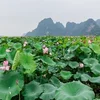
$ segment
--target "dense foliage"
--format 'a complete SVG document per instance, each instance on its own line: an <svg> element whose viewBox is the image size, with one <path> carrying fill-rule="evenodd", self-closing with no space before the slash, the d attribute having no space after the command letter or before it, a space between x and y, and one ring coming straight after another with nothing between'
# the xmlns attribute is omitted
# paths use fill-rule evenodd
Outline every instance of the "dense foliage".
<svg viewBox="0 0 100 100"><path fill-rule="evenodd" d="M0 40L0 100L100 100L100 37L92 37L94 36L88 37L53 37L49 36L47 37L34 37L36 38L28 37L1 37Z"/></svg>

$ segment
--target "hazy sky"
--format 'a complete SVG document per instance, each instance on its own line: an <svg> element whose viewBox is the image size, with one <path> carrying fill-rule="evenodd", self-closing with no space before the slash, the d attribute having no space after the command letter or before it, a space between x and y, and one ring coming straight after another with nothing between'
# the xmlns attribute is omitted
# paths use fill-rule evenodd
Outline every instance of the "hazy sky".
<svg viewBox="0 0 100 100"><path fill-rule="evenodd" d="M100 0L0 0L0 35L13 36L17 36L32 30L37 27L38 24L42 19L50 17L55 21L53 22L59 21L63 23L64 25L69 21L79 22L87 20L89 18L93 18L94 20L99 19L100 19Z"/></svg>

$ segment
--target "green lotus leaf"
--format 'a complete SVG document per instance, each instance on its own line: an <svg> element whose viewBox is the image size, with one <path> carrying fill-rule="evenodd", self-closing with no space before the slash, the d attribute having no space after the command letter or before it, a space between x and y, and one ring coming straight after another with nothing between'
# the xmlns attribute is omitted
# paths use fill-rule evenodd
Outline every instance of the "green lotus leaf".
<svg viewBox="0 0 100 100"><path fill-rule="evenodd" d="M2 40L0 38L0 43L2 43Z"/></svg>
<svg viewBox="0 0 100 100"><path fill-rule="evenodd" d="M43 56L40 58L43 63L47 64L52 66L53 64L53 66L57 64L49 57L47 56Z"/></svg>
<svg viewBox="0 0 100 100"><path fill-rule="evenodd" d="M29 73L27 74L33 73L36 69L36 63L33 59L33 55L29 53L21 53L20 56L20 63L23 67L25 69L25 73Z"/></svg>
<svg viewBox="0 0 100 100"><path fill-rule="evenodd" d="M71 78L73 74L69 71L61 71L60 74L63 79L67 80Z"/></svg>
<svg viewBox="0 0 100 100"><path fill-rule="evenodd" d="M90 55L84 54L82 54L78 56L78 60L79 59L82 61L88 57Z"/></svg>
<svg viewBox="0 0 100 100"><path fill-rule="evenodd" d="M63 68L65 68L67 65L67 63L59 62L57 62L56 66Z"/></svg>
<svg viewBox="0 0 100 100"><path fill-rule="evenodd" d="M92 83L96 83L100 84L100 76L96 77L93 77L88 80Z"/></svg>
<svg viewBox="0 0 100 100"><path fill-rule="evenodd" d="M88 74L82 73L77 72L74 76L74 79L80 79L82 81L86 82L87 81L91 78Z"/></svg>
<svg viewBox="0 0 100 100"><path fill-rule="evenodd" d="M52 85L48 83L47 84L43 84L43 91L44 91L40 97L42 100L50 100L54 99L57 88L58 87L55 87Z"/></svg>
<svg viewBox="0 0 100 100"><path fill-rule="evenodd" d="M60 84L64 84L62 83L61 83L59 79L54 76L52 76L50 80L51 83L56 87L60 87L62 85Z"/></svg>
<svg viewBox="0 0 100 100"><path fill-rule="evenodd" d="M96 64L98 64L98 60L94 58L87 58L83 60L83 63L87 65L88 66L92 66Z"/></svg>
<svg viewBox="0 0 100 100"><path fill-rule="evenodd" d="M69 47L71 45L71 41L67 41L66 47Z"/></svg>
<svg viewBox="0 0 100 100"><path fill-rule="evenodd" d="M6 54L6 48L2 46L0 46L0 58L5 58Z"/></svg>
<svg viewBox="0 0 100 100"><path fill-rule="evenodd" d="M85 53L91 53L91 49L87 47L81 47L80 49Z"/></svg>
<svg viewBox="0 0 100 100"><path fill-rule="evenodd" d="M74 74L74 79L79 79L81 77L81 73L77 72L78 73Z"/></svg>
<svg viewBox="0 0 100 100"><path fill-rule="evenodd" d="M72 54L68 53L66 55L65 53L64 59L67 60L71 60L74 56L75 58L75 55L71 53Z"/></svg>
<svg viewBox="0 0 100 100"><path fill-rule="evenodd" d="M12 43L11 40L6 44L10 47L14 46L13 45L13 41Z"/></svg>
<svg viewBox="0 0 100 100"><path fill-rule="evenodd" d="M78 49L79 45L77 45L69 47L68 51L71 52L76 51L74 50Z"/></svg>
<svg viewBox="0 0 100 100"><path fill-rule="evenodd" d="M13 62L15 55L16 51L14 50L15 51L7 52L6 54L6 58L12 65L13 63Z"/></svg>
<svg viewBox="0 0 100 100"><path fill-rule="evenodd" d="M0 99L5 100L11 100L11 98L19 94L22 89L24 85L24 83L23 79L24 81L23 77L19 72L15 71L12 71L8 72L4 74L1 76L0 77ZM7 99L8 98L10 99Z"/></svg>
<svg viewBox="0 0 100 100"><path fill-rule="evenodd" d="M53 66L48 66L48 72L51 73L55 73L59 71L59 67L55 66L51 67Z"/></svg>
<svg viewBox="0 0 100 100"><path fill-rule="evenodd" d="M97 44L92 43L92 44L89 45L89 46L96 54L100 54L100 46Z"/></svg>
<svg viewBox="0 0 100 100"><path fill-rule="evenodd" d="M22 48L22 44L20 43L15 43L14 42L13 47L17 50Z"/></svg>
<svg viewBox="0 0 100 100"><path fill-rule="evenodd" d="M70 82L63 85L59 88L55 96L55 99L58 100L93 100L95 96L95 95L92 89L86 85L85 85L78 81L72 81L74 82Z"/></svg>
<svg viewBox="0 0 100 100"><path fill-rule="evenodd" d="M20 60L20 51L18 50L15 55L12 66L12 70L16 70L17 66L18 67Z"/></svg>
<svg viewBox="0 0 100 100"><path fill-rule="evenodd" d="M36 100L40 95L43 91L43 89L41 85L37 82L35 81L31 81L31 82L25 85L24 92L23 91L24 100Z"/></svg>
<svg viewBox="0 0 100 100"><path fill-rule="evenodd" d="M47 71L47 67L44 67L43 64L41 67L37 67L39 68L37 69L43 73Z"/></svg>
<svg viewBox="0 0 100 100"><path fill-rule="evenodd" d="M91 77L87 74L81 74L81 81L85 81L84 82L88 81Z"/></svg>
<svg viewBox="0 0 100 100"><path fill-rule="evenodd" d="M41 50L42 49L42 45L39 43L35 43L34 46L37 50Z"/></svg>
<svg viewBox="0 0 100 100"><path fill-rule="evenodd" d="M95 65L91 68L92 72L96 75L100 75L100 64L97 64Z"/></svg>
<svg viewBox="0 0 100 100"><path fill-rule="evenodd" d="M69 61L69 65L71 68L75 68L79 67L79 63L75 61Z"/></svg>
<svg viewBox="0 0 100 100"><path fill-rule="evenodd" d="M27 53L32 53L33 51L33 49L29 48L24 48L23 51Z"/></svg>

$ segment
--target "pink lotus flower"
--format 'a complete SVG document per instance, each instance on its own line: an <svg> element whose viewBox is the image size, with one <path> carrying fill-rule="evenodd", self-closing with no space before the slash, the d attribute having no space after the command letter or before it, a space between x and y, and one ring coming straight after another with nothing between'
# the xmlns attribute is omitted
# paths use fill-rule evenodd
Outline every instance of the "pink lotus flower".
<svg viewBox="0 0 100 100"><path fill-rule="evenodd" d="M44 44L43 47L43 54L48 54L48 49Z"/></svg>
<svg viewBox="0 0 100 100"><path fill-rule="evenodd" d="M5 67L3 65L1 68L0 66L0 70L5 70Z"/></svg>
<svg viewBox="0 0 100 100"><path fill-rule="evenodd" d="M5 69L7 71L11 70L10 69L10 66L6 66Z"/></svg>
<svg viewBox="0 0 100 100"><path fill-rule="evenodd" d="M5 66L7 67L3 66L1 68L0 66L0 70L9 71L10 70L10 66Z"/></svg>
<svg viewBox="0 0 100 100"><path fill-rule="evenodd" d="M81 62L79 65L79 68L83 68L84 66L83 62L82 64Z"/></svg>
<svg viewBox="0 0 100 100"><path fill-rule="evenodd" d="M48 54L48 48L46 47L44 48L43 49L43 54Z"/></svg>
<svg viewBox="0 0 100 100"><path fill-rule="evenodd" d="M3 66L8 66L8 61L7 60L3 62Z"/></svg>
<svg viewBox="0 0 100 100"><path fill-rule="evenodd" d="M10 66L8 66L8 61L4 61L3 64L2 68L1 66L0 69L0 70L9 71L10 70Z"/></svg>

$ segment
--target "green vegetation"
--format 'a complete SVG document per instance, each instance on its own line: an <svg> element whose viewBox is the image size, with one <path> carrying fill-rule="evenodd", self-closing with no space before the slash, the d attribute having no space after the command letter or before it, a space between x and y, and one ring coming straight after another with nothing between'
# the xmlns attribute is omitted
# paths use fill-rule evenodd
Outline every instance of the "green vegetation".
<svg viewBox="0 0 100 100"><path fill-rule="evenodd" d="M49 36L47 37L34 37L36 38L30 37L1 37L0 40L0 100L100 100L100 37L93 37L95 36L87 37L55 37Z"/></svg>

